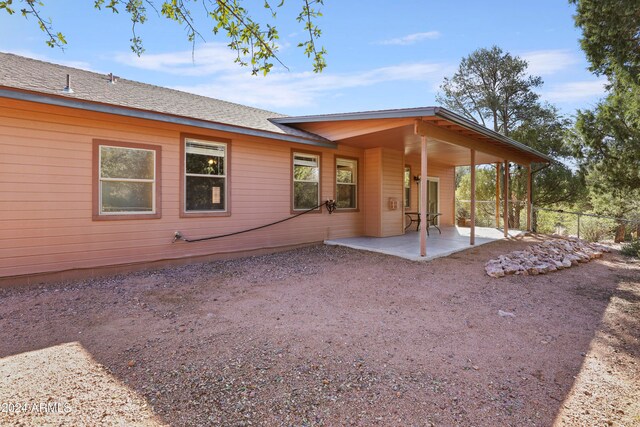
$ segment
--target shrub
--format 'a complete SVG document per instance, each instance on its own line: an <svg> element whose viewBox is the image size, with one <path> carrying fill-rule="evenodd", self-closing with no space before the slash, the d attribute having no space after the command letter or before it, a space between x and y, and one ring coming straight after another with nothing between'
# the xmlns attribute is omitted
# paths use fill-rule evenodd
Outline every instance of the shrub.
<svg viewBox="0 0 640 427"><path fill-rule="evenodd" d="M613 220L584 217L582 219L580 237L585 240L593 242L597 242L608 238L612 238L617 224Z"/></svg>
<svg viewBox="0 0 640 427"><path fill-rule="evenodd" d="M623 244L621 248L621 252L623 255L640 258L640 239L636 239L636 240L629 243Z"/></svg>

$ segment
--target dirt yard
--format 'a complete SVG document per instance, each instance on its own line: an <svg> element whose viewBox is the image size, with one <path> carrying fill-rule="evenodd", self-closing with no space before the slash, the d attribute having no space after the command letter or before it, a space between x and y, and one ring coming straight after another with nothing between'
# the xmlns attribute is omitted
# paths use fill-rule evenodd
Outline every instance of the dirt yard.
<svg viewBox="0 0 640 427"><path fill-rule="evenodd" d="M94 280L0 290L0 425L39 425L312 426L316 425L447 426L639 426L640 418L640 263L614 254L570 269L540 276L512 276L495 280L484 274L485 261L539 240L530 237L523 241L496 242L427 263L417 263L383 255L321 245L273 255L163 269Z"/></svg>

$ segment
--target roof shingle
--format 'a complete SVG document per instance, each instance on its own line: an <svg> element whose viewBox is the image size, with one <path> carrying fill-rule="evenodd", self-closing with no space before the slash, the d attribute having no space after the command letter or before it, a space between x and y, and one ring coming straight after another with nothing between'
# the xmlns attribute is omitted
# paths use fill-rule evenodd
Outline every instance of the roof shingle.
<svg viewBox="0 0 640 427"><path fill-rule="evenodd" d="M0 52L0 86L58 96L72 99L99 103L160 113L251 129L327 142L324 138L283 124L273 123L268 119L286 117L282 114L167 88L121 78L112 84L108 75L51 63L7 53ZM72 92L64 92L67 74L70 74Z"/></svg>

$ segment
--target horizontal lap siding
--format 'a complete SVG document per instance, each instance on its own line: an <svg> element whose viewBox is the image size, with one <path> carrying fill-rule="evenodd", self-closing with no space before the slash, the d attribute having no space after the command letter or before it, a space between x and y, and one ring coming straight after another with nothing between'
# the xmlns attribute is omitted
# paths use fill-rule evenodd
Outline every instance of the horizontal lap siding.
<svg viewBox="0 0 640 427"><path fill-rule="evenodd" d="M0 277L135 263L308 243L333 238L361 235L364 230L364 212L309 214L262 230L200 243L172 242L174 232L178 231L191 238L230 233L290 217L291 177L291 149L322 151L322 201L335 198L335 156L341 155L363 159L362 150L346 147L338 150L324 149L226 133L217 133L153 122L0 99L0 269ZM92 139L102 139L162 146L162 219L92 221ZM230 190L231 217L180 218L179 213L179 145L181 132L231 139Z"/></svg>
<svg viewBox="0 0 640 427"><path fill-rule="evenodd" d="M404 157L401 151L382 149L382 198L381 205L382 209L381 236L395 236L403 233L403 213L402 209L403 187L403 174L404 168L403 161ZM390 202L393 198L397 203L396 209L391 209Z"/></svg>

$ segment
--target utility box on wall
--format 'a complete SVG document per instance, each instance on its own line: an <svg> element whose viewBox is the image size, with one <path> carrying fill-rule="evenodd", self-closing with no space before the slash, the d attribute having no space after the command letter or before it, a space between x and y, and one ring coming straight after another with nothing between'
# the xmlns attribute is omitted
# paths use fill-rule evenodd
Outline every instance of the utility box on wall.
<svg viewBox="0 0 640 427"><path fill-rule="evenodd" d="M404 155L402 151L378 147L365 150L365 167L364 171L365 179L364 193L365 197L365 234L369 236L384 237L400 235L404 234L402 205L404 169Z"/></svg>
<svg viewBox="0 0 640 427"><path fill-rule="evenodd" d="M398 204L398 199L393 197L388 199L388 206L389 210L397 210L398 208L399 202Z"/></svg>

